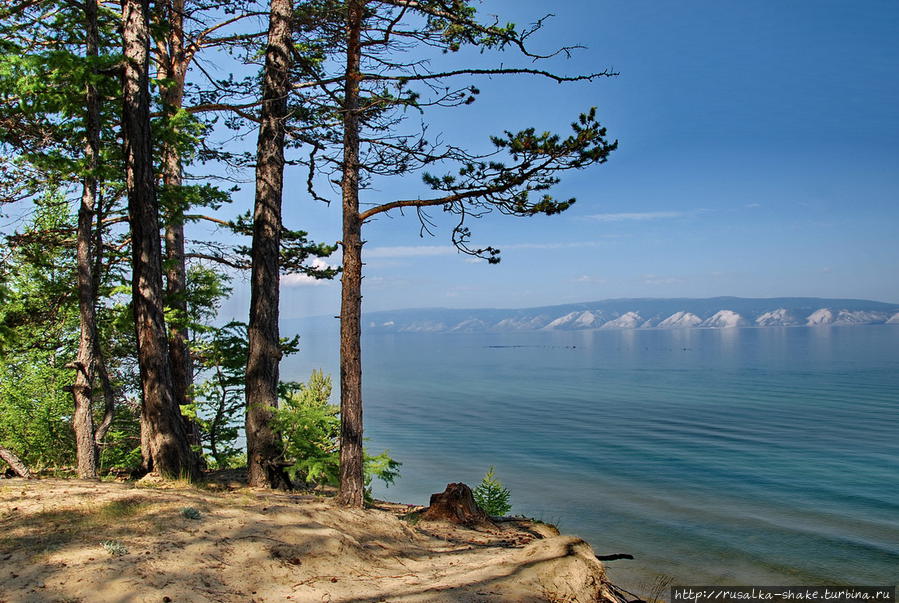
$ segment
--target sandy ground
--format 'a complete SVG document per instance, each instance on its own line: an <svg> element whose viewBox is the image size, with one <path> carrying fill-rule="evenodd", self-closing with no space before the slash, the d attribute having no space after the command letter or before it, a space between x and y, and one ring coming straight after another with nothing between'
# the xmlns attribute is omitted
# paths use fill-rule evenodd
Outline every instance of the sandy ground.
<svg viewBox="0 0 899 603"><path fill-rule="evenodd" d="M91 482L53 479L31 480L0 480L0 602L258 602L281 601L335 602L362 601L545 601L574 603L615 598L589 545L580 539L560 535L553 527L529 521L506 521L478 530L417 519L409 506L378 502L369 510L340 509L326 496L253 490L225 481L200 488L182 484Z"/></svg>

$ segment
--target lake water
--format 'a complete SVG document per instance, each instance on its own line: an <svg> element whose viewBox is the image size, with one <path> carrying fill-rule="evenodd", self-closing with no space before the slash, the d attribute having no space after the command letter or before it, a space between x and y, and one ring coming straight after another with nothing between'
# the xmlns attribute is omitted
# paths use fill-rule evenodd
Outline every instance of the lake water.
<svg viewBox="0 0 899 603"><path fill-rule="evenodd" d="M372 452L387 448L403 463L401 479L388 490L376 485L377 497L420 504L454 480L476 485L490 464L512 493L513 512L559 524L562 531L583 536L598 554L631 553L636 559L608 562L609 576L623 587L638 591L658 574L670 575L677 584L764 585L896 584L899 580L899 330L899 326L544 332L497 334L428 334L366 335L363 354L366 435ZM303 333L303 352L283 363L282 378L303 380L312 368L323 368L337 379L336 336L332 333Z"/></svg>

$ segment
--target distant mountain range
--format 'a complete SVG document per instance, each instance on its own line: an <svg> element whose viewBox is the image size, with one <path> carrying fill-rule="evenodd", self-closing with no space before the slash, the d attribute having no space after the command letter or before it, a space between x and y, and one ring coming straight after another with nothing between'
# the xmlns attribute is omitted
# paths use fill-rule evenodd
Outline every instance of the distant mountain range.
<svg viewBox="0 0 899 603"><path fill-rule="evenodd" d="M523 309L448 309L442 308L414 309L365 313L363 323L366 330L381 332L464 332L544 330L712 328L892 324L899 324L899 305L867 300L810 298L770 298L762 299L727 297L698 299L682 298L660 299L643 298L620 299Z"/></svg>

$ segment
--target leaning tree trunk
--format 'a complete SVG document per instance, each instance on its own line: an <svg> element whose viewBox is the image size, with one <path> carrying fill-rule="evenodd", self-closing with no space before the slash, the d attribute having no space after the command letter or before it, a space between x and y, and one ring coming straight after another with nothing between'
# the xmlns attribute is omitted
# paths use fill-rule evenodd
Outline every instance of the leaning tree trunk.
<svg viewBox="0 0 899 603"><path fill-rule="evenodd" d="M8 449L0 446L0 459L7 463L10 467L18 476L29 480L32 476L27 466L20 460L18 456Z"/></svg>
<svg viewBox="0 0 899 603"><path fill-rule="evenodd" d="M364 494L361 339L361 317L362 245L359 207L359 92L361 53L361 32L364 4L363 0L353 0L348 3L347 34L347 56L344 116L344 150L342 184L343 226L342 240L343 254L340 325L340 411L341 417L339 503L351 507L362 507Z"/></svg>
<svg viewBox="0 0 899 603"><path fill-rule="evenodd" d="M285 122L288 115L287 98L290 92L292 0L271 0L269 30L263 81L263 93L257 149L256 185L251 256L251 300L248 333L248 360L246 374L246 430L249 485L257 487L288 488L292 485L283 468L283 446L280 438L271 428L272 409L278 405L279 362L281 357L279 327L279 264L284 161Z"/></svg>
<svg viewBox="0 0 899 603"><path fill-rule="evenodd" d="M122 0L124 66L123 101L123 133L126 167L126 178L132 242L132 294L138 357L143 398L142 415L149 458L148 468L169 477L194 477L197 473L188 442L182 416L174 398L163 308L161 253L157 202L154 187L149 111L149 28L148 24L149 0Z"/></svg>
<svg viewBox="0 0 899 603"><path fill-rule="evenodd" d="M97 194L97 182L95 174L100 142L100 119L99 96L93 81L88 81L85 92L85 167L87 171L82 184L82 195L78 215L76 254L80 328L79 347L75 363L76 375L72 390L74 404L73 425L75 434L78 477L82 479L97 479L98 454L93 417L93 396L92 385L97 359L95 355L98 345L95 304L96 294L92 257L93 220ZM96 0L85 0L84 7L86 27L86 58L91 61L97 57L99 38L97 20L98 9Z"/></svg>

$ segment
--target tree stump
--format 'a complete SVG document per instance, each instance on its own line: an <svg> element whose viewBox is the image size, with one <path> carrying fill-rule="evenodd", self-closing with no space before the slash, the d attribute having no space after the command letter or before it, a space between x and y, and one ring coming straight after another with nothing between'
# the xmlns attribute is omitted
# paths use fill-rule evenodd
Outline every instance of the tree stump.
<svg viewBox="0 0 899 603"><path fill-rule="evenodd" d="M10 450L0 446L0 458L8 464L12 470L14 472L19 476L26 479L30 479L31 475L27 466Z"/></svg>
<svg viewBox="0 0 899 603"><path fill-rule="evenodd" d="M463 483L450 483L443 492L432 494L430 498L430 504L421 517L427 520L443 520L458 524L470 524L489 523L489 516L476 504L470 487Z"/></svg>

